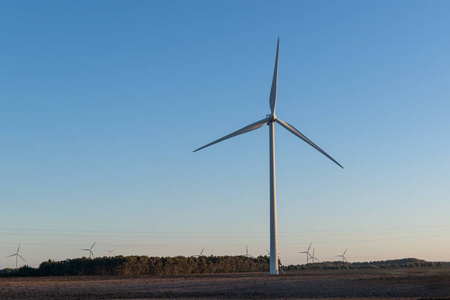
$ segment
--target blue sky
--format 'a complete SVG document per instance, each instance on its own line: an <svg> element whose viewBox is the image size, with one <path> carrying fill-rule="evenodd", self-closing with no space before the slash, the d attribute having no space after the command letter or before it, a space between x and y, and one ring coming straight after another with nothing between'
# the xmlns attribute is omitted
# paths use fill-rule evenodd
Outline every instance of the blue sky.
<svg viewBox="0 0 450 300"><path fill-rule="evenodd" d="M340 169L321 154L277 125L276 130L276 151L279 251L284 264L305 262L297 253L312 243L320 260L333 260L348 247L347 258L354 261L415 257L430 260L449 260L450 244L449 200L450 148L449 102L450 92L450 21L448 17L450 3L444 1L284 1L280 3L259 1L43 1L3 1L0 5L0 143L0 203L3 207L0 222L0 268L15 266L14 258L7 258L22 242L21 255L34 267L44 260L80 257L83 249L98 241L93 252L98 256L107 255L106 249L118 248L114 253L166 256L198 254L204 246L206 255L244 254L246 244L253 255L264 254L269 247L269 204L268 127L263 128L192 154L192 150L264 117L270 111L268 102L277 40L280 36L280 47L277 116L295 126L345 167Z"/></svg>

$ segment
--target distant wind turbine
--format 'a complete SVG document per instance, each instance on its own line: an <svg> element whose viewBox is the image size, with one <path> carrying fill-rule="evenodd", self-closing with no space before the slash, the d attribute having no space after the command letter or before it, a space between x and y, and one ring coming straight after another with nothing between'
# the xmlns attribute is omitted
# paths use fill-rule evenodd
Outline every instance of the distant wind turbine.
<svg viewBox="0 0 450 300"><path fill-rule="evenodd" d="M106 248L106 250L109 254L109 258L111 258L111 253L116 250L116 248L112 250L107 250Z"/></svg>
<svg viewBox="0 0 450 300"><path fill-rule="evenodd" d="M279 46L279 38L278 40L272 84L269 101L271 112L263 119L255 122L234 132L193 151L195 152L225 140L260 128L265 124L269 125L269 145L270 153L269 157L270 167L270 254L270 274L278 274L278 265L277 261L278 253L277 242L276 207L276 195L275 172L275 159L274 126L275 122L279 124L293 134L304 141L327 157L339 166L343 168L340 164L295 128L291 125L277 118L275 113L277 94L278 62Z"/></svg>
<svg viewBox="0 0 450 300"><path fill-rule="evenodd" d="M315 249L313 249L313 253L311 257L313 264L315 261L319 262L319 261L315 256Z"/></svg>
<svg viewBox="0 0 450 300"><path fill-rule="evenodd" d="M194 257L201 257L203 252L205 248L203 248L200 253L199 255L194 255Z"/></svg>
<svg viewBox="0 0 450 300"><path fill-rule="evenodd" d="M19 256L24 262L25 260L19 253L20 248L21 244L20 243L17 249L16 253L8 256L6 257L11 257L16 256L16 270L18 267L18 260Z"/></svg>
<svg viewBox="0 0 450 300"><path fill-rule="evenodd" d="M310 253L309 252L310 249L312 245L312 243L311 243L306 251L298 252L299 253L306 253L307 263L308 265L309 263L309 258L312 257Z"/></svg>
<svg viewBox="0 0 450 300"><path fill-rule="evenodd" d="M248 249L248 245L246 245L246 255L244 256L254 258L253 256L249 254Z"/></svg>
<svg viewBox="0 0 450 300"><path fill-rule="evenodd" d="M336 257L342 257L343 261L348 262L345 256L345 255L347 251L347 248L342 255L336 255Z"/></svg>
<svg viewBox="0 0 450 300"><path fill-rule="evenodd" d="M88 249L80 249L84 251L89 251L89 258L91 258L91 255L93 259L94 257L94 255L92 250L94 246L96 243L95 241L94 244Z"/></svg>

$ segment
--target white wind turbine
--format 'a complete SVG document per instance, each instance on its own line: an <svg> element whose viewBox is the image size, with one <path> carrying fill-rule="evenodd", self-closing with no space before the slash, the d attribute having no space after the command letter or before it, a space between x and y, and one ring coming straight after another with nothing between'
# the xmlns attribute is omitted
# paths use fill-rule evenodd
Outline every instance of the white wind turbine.
<svg viewBox="0 0 450 300"><path fill-rule="evenodd" d="M88 249L79 249L85 251L89 251L89 258L91 258L91 255L93 259L94 257L94 255L92 250L94 246L96 243L95 241L94 244Z"/></svg>
<svg viewBox="0 0 450 300"><path fill-rule="evenodd" d="M22 244L19 244L18 248L15 254L13 254L6 257L11 257L16 256L16 270L18 267L18 260L19 256L24 262L26 260L19 254L20 246Z"/></svg>
<svg viewBox="0 0 450 300"><path fill-rule="evenodd" d="M111 253L116 250L116 248L112 250L107 250L106 248L106 250L109 254L109 258L111 258ZM86 250L85 248L84 250Z"/></svg>
<svg viewBox="0 0 450 300"><path fill-rule="evenodd" d="M203 252L205 248L203 248L200 253L199 255L194 255L194 257L201 257Z"/></svg>
<svg viewBox="0 0 450 300"><path fill-rule="evenodd" d="M266 115L266 118L253 123L234 132L193 151L195 152L207 147L225 140L257 129L261 127L266 123L269 127L269 145L270 153L269 157L270 165L270 254L270 274L278 274L278 266L277 262L278 252L277 246L276 203L275 165L275 154L274 131L274 123L276 122L293 134L304 141L327 157L338 165L343 168L340 164L295 128L291 125L277 118L275 114L277 91L278 63L279 45L279 38L278 40L274 71L269 101L271 112L271 114Z"/></svg>
<svg viewBox="0 0 450 300"><path fill-rule="evenodd" d="M311 243L306 251L298 252L299 253L306 253L307 263L308 264L309 264L309 260L310 256L312 259L313 255L312 257L310 253L309 252L309 251L312 245L312 243Z"/></svg>
<svg viewBox="0 0 450 300"><path fill-rule="evenodd" d="M348 262L345 256L345 255L347 251L347 248L342 255L336 255L336 257L342 257L343 261Z"/></svg>
<svg viewBox="0 0 450 300"><path fill-rule="evenodd" d="M313 264L315 261L318 262L320 261L315 257L315 249L313 249L313 255L312 253L311 257Z"/></svg>
<svg viewBox="0 0 450 300"><path fill-rule="evenodd" d="M249 254L248 249L248 245L246 245L246 256L245 254L246 257L255 258L253 256Z"/></svg>

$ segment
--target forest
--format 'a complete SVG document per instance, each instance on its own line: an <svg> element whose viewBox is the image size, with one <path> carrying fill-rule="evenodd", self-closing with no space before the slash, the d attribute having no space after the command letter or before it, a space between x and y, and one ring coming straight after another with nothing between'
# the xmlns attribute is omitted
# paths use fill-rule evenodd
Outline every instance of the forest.
<svg viewBox="0 0 450 300"><path fill-rule="evenodd" d="M261 256L254 258L243 256L212 256L190 257L179 256L175 257L121 256L117 256L112 258L104 257L92 259L84 257L59 261L49 260L41 263L38 268L34 268L27 266L22 267L18 269L7 269L0 271L0 276L55 276L78 275L111 275L128 276L151 275L181 275L211 273L255 272L269 271L269 257Z"/></svg>

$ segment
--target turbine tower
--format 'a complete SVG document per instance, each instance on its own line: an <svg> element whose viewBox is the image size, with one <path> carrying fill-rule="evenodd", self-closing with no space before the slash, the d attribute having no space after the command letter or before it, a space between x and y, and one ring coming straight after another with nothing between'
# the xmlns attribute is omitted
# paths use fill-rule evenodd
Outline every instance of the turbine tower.
<svg viewBox="0 0 450 300"><path fill-rule="evenodd" d="M279 124L293 134L304 141L327 157L342 168L343 168L340 164L295 128L291 125L277 118L275 114L277 91L278 65L279 43L279 39L278 37L277 47L274 70L269 102L271 113L267 115L264 119L258 121L251 124L193 151L195 152L230 138L255 130L261 127L266 123L269 127L269 146L270 152L269 156L270 170L270 274L278 274L278 266L277 259L278 255L277 242L276 201L275 167L275 159L274 126L275 122Z"/></svg>
<svg viewBox="0 0 450 300"><path fill-rule="evenodd" d="M278 253L278 258L281 262L280 254L282 253ZM266 251L270 258L270 253L267 249ZM267 256L267 255L266 254L266 256Z"/></svg>
<svg viewBox="0 0 450 300"><path fill-rule="evenodd" d="M315 249L313 249L313 254L311 256L312 262L315 263L315 261L318 262L320 261L315 257Z"/></svg>
<svg viewBox="0 0 450 300"><path fill-rule="evenodd" d="M246 245L246 255L245 256L247 257L254 258L251 254L250 256L248 249L248 245Z"/></svg>
<svg viewBox="0 0 450 300"><path fill-rule="evenodd" d="M94 257L94 255L92 250L94 246L96 243L95 241L94 244L88 249L79 249L85 251L89 251L89 258L91 258L91 255L93 259Z"/></svg>
<svg viewBox="0 0 450 300"><path fill-rule="evenodd" d="M18 260L19 256L24 262L26 260L19 254L20 246L22 244L19 244L18 248L15 254L13 254L6 257L11 257L16 256L16 270L18 267Z"/></svg>

